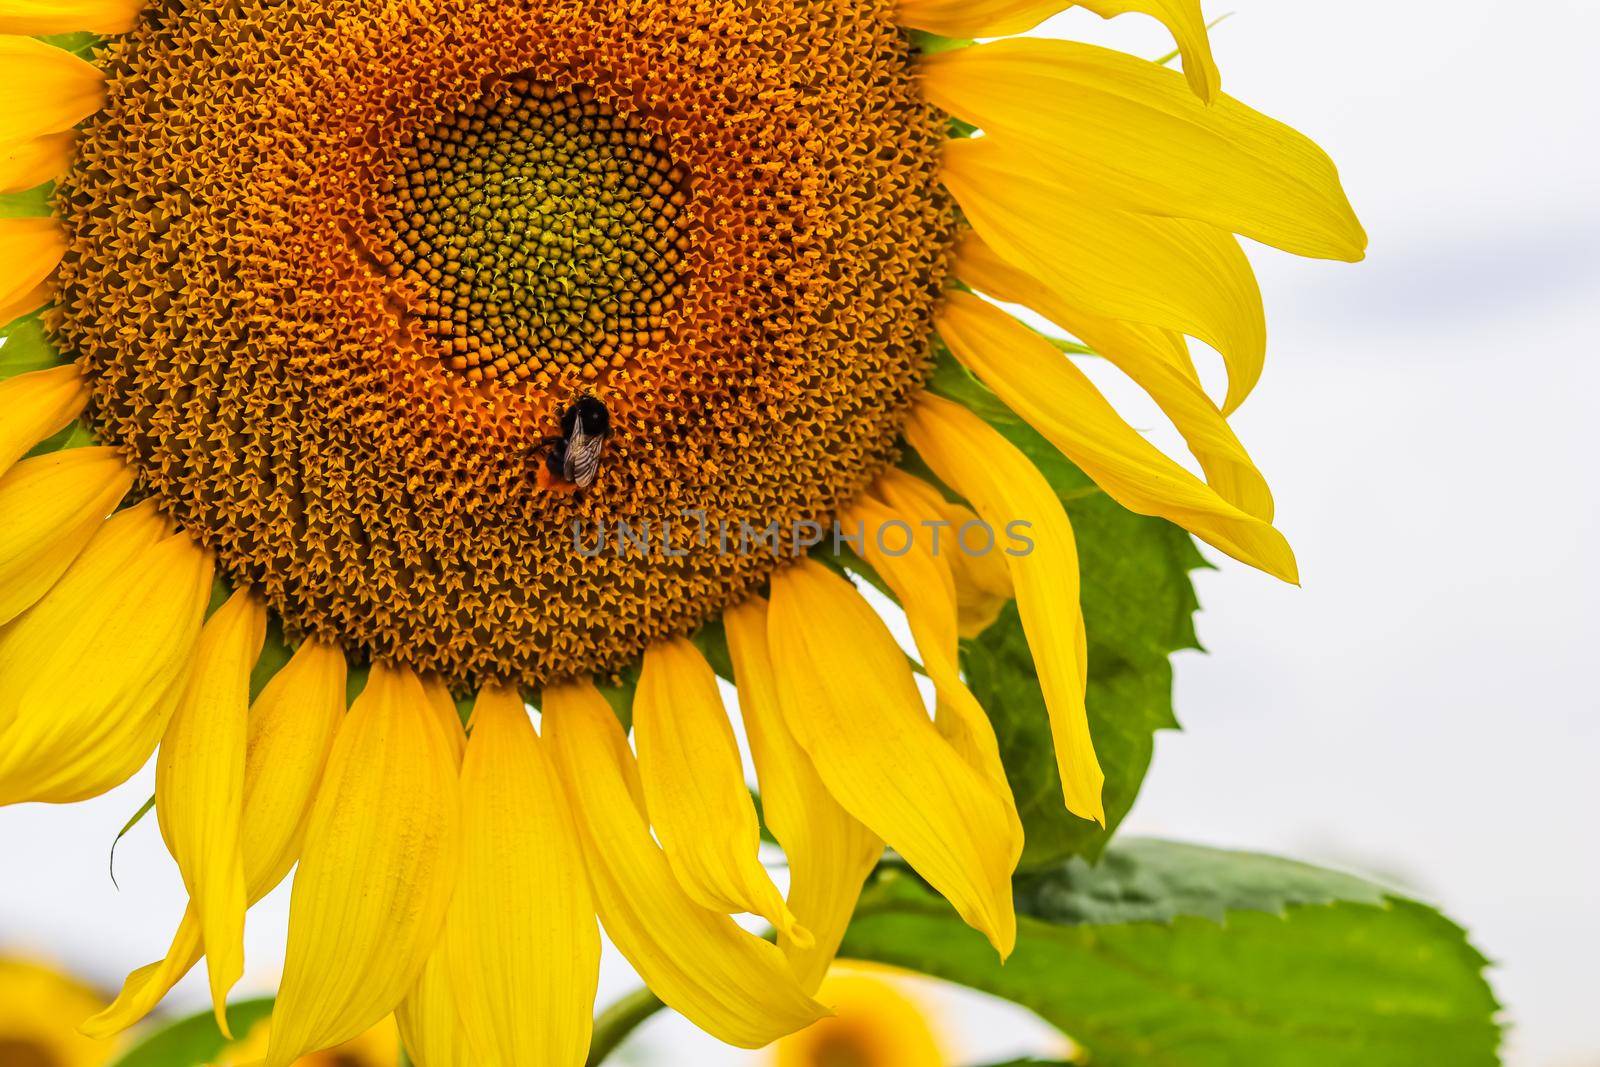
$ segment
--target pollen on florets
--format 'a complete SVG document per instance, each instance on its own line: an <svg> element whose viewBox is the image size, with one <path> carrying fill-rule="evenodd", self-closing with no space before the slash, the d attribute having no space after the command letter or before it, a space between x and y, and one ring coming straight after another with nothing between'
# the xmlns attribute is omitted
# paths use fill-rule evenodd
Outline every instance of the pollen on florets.
<svg viewBox="0 0 1600 1067"><path fill-rule="evenodd" d="M582 556L572 530L672 522L688 510L736 528L829 519L892 460L905 411L928 372L932 309L943 283L955 219L937 176L945 123L918 95L911 44L894 24L892 0L608 0L152 0L134 32L104 47L108 107L86 124L55 204L69 237L52 328L93 380L92 427L131 459L144 490L217 554L228 574L263 591L293 636L312 634L469 684L490 678L528 682L624 667L651 641L685 632L761 585L780 561L763 552ZM576 495L538 489L539 451L576 398L589 394L607 405L612 431L596 486Z"/></svg>

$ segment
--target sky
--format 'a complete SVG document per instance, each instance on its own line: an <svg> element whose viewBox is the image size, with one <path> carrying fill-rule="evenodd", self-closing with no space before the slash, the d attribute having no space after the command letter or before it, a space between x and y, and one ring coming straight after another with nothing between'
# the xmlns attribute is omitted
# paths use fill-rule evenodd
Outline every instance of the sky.
<svg viewBox="0 0 1600 1067"><path fill-rule="evenodd" d="M1592 960L1600 950L1600 858L1593 818L1600 809L1600 700L1592 683L1600 577L1595 555L1600 333L1600 98L1592 70L1600 7L1589 0L1512 5L1481 0L1209 0L1207 14L1236 13L1213 34L1227 92L1307 132L1333 155L1373 240L1366 264L1314 263L1253 247L1273 337L1266 376L1233 423L1276 489L1280 525L1297 548L1305 585L1295 590L1228 561L1199 577L1201 638L1209 651L1177 658L1176 702L1186 732L1161 736L1154 766L1126 831L1278 852L1379 875L1446 909L1496 963L1492 978L1513 1026L1506 1058L1511 1067L1600 1067ZM106 876L106 844L152 789L151 772L87 805L0 809L0 944L39 950L107 982L159 955L182 907L181 887L151 823L132 834L118 857L119 891ZM1049 1034L1017 1009L930 987L938 1017L972 1059L1048 1049ZM761 1060L720 1048L667 1016L642 1031L633 1062L736 1067ZM1075 10L1039 30L1156 56L1171 46L1156 24L1132 16L1108 24ZM247 990L270 991L280 962L288 893L282 888L251 915ZM1135 423L1170 445L1158 415L1107 380ZM624 963L607 959L603 997L632 986ZM180 1004L203 1004L202 989L183 986Z"/></svg>

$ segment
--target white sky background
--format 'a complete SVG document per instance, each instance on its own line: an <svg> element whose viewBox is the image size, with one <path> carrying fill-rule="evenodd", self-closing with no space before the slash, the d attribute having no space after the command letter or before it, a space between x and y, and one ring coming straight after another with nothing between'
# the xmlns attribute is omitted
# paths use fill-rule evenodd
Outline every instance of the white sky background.
<svg viewBox="0 0 1600 1067"><path fill-rule="evenodd" d="M1480 0L1210 0L1207 13L1238 12L1214 33L1227 91L1309 133L1333 153L1374 241L1363 266L1313 263L1254 248L1274 338L1265 380L1233 422L1278 492L1280 525L1297 545L1306 587L1292 590L1231 563L1201 577L1201 635L1212 654L1180 657L1176 698L1187 733L1165 736L1128 830L1280 852L1382 874L1443 905L1500 965L1493 978L1515 1024L1508 1061L1515 1067L1600 1066L1593 972L1600 951L1599 706L1591 668L1596 640L1596 419L1600 348L1600 90L1594 73L1600 6L1588 0L1516 5ZM0 944L43 951L107 982L159 955L182 907L181 887L150 821L123 844L118 893L105 876L105 846L151 789L149 769L128 786L84 806L0 809ZM940 993L940 1012L974 1058L1040 1049L1043 1034L996 1005ZM647 1027L637 1062L711 1066L753 1063L668 1019ZM249 991L270 991L280 960L288 896L283 888L251 915ZM1074 11L1044 29L1154 55L1170 46L1155 24L1129 16L1109 25ZM625 991L632 980L613 959L602 995ZM1165 435L1149 409L1128 408L1135 422ZM204 1002L191 982L184 1003Z"/></svg>

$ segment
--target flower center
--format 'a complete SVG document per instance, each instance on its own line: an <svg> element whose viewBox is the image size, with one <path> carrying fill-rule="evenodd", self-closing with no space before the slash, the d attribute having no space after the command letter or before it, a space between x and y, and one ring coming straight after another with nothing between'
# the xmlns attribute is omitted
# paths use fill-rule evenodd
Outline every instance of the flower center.
<svg viewBox="0 0 1600 1067"><path fill-rule="evenodd" d="M34 1043L0 1038L0 1063L10 1067L60 1067L61 1062L53 1052Z"/></svg>
<svg viewBox="0 0 1600 1067"><path fill-rule="evenodd" d="M520 80L501 84L462 111L426 128L400 155L392 184L384 185L384 221L394 230L393 252L377 256L387 271L421 293L420 309L447 368L464 373L469 382L528 380L545 387L562 366L576 366L590 382L605 368L620 369L642 351L665 340L664 312L676 304L688 237L683 225L687 176L669 157L666 137L646 132L586 89L561 91L551 85Z"/></svg>
<svg viewBox="0 0 1600 1067"><path fill-rule="evenodd" d="M85 124L55 202L69 241L51 325L92 381L91 428L130 459L146 492L217 556L227 575L264 593L292 639L309 634L445 676L461 689L491 679L528 683L626 668L650 642L689 631L758 588L789 556L739 534L830 520L894 460L904 416L930 368L929 338L956 223L937 170L947 122L919 96L911 43L894 22L894 0L770 0L624 0L603 4L484 0L150 0L135 31L102 48L108 106ZM593 484L578 491L549 477L577 430L607 427Z"/></svg>

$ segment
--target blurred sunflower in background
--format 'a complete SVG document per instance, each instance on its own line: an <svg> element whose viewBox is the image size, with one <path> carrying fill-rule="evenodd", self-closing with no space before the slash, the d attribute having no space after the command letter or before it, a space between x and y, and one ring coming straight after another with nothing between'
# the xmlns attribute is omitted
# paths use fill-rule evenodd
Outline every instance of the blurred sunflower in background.
<svg viewBox="0 0 1600 1067"><path fill-rule="evenodd" d="M924 1005L896 983L896 973L888 968L841 963L832 967L816 994L819 1001L828 1007L832 1014L809 1028L775 1042L767 1062L773 1067L952 1067L957 1061Z"/></svg>
<svg viewBox="0 0 1600 1067"><path fill-rule="evenodd" d="M989 720L960 677L956 647L1015 597L1049 707L1068 809L1099 821L1102 779L1084 709L1085 647L1073 534L1059 498L1027 457L975 413L930 386L936 369L971 372L1127 508L1174 521L1222 551L1288 581L1297 575L1265 483L1226 421L1260 376L1266 341L1260 297L1236 233L1306 256L1359 260L1366 240L1327 157L1305 137L1222 94L1197 0L1083 0L1092 12L1154 14L1178 39L1185 72L1080 43L1008 39L1069 5L1061 0L671 0L0 0L0 191L13 192L0 234L0 688L0 804L80 801L122 784L157 751L156 813L191 900L165 959L139 969L85 1032L109 1036L139 1021L203 955L218 1016L243 969L244 912L299 864L267 1067L351 1040L392 1012L419 1063L582 1064L590 1042L602 926L660 998L724 1042L760 1047L824 1016L816 995L866 875L887 844L1006 954L1016 938L1010 879L1024 842ZM931 718L891 632L846 577L791 545L784 551L581 552L580 529L666 529L689 514L718 529L908 526L903 554L868 535L852 545L904 606L939 707ZM1189 444L1202 480L1133 431L1061 348L976 293L1039 312L1148 390ZM792 870L786 897L757 860L758 823L707 647L737 682L767 818ZM970 555L937 540L982 521L991 531L1029 522L1031 553ZM1186 337L1220 351L1229 381L1220 403L1202 390ZM739 912L772 922L776 946L738 927ZM638 670L620 710L597 687ZM474 700L468 736L455 700Z"/></svg>
<svg viewBox="0 0 1600 1067"><path fill-rule="evenodd" d="M78 1033L76 1028L101 1002L101 995L82 982L41 961L0 954L0 1064L4 1067L103 1067L117 1050L118 1040L93 1040Z"/></svg>
<svg viewBox="0 0 1600 1067"><path fill-rule="evenodd" d="M115 1059L123 1042L116 1039L93 1039L78 1033L78 1026L102 1004L102 995L78 979L57 968L35 960L0 955L0 1067L104 1067ZM295 1067L397 1067L399 1044L395 1023L391 1017L341 1046L301 1058ZM271 1024L263 1019L246 1037L228 1047L215 1061L215 1067L238 1067L259 1062L266 1052Z"/></svg>

